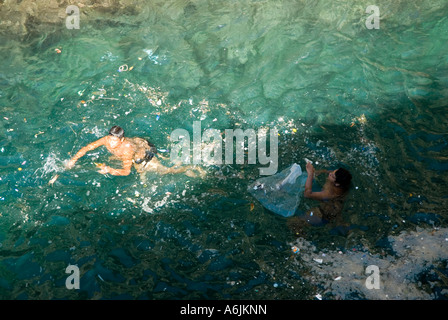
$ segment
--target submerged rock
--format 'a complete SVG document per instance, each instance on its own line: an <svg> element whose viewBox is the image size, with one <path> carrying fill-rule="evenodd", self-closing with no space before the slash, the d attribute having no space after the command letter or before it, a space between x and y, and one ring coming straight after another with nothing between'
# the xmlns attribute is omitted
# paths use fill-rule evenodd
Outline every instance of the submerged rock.
<svg viewBox="0 0 448 320"><path fill-rule="evenodd" d="M76 5L80 11L80 19L91 19L100 14L109 13L117 14L133 12L137 12L138 2L125 0L117 1L102 0L98 1L83 0L79 0L75 3L68 0L44 0L38 1L26 0L4 1L0 7L0 34L20 36L24 36L32 32L38 32L42 31L50 25L61 26L65 29L65 21L69 15L65 12L69 5Z"/></svg>

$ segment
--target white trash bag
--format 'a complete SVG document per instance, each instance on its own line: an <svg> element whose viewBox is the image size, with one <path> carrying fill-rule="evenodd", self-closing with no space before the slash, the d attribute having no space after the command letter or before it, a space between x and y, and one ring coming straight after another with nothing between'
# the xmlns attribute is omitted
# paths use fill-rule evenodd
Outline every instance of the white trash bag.
<svg viewBox="0 0 448 320"><path fill-rule="evenodd" d="M274 175L260 178L248 186L248 190L265 208L275 213L285 217L293 216L299 206L301 198L303 194L307 177L307 173L302 173L300 165L294 163L293 165Z"/></svg>

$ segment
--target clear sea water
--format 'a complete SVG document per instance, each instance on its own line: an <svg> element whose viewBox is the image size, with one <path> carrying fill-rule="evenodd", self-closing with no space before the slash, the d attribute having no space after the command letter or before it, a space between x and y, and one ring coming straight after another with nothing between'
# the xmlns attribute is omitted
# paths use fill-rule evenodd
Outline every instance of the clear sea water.
<svg viewBox="0 0 448 320"><path fill-rule="evenodd" d="M172 1L142 2L131 10L99 11L81 8L80 29L66 30L64 21L21 37L2 33L0 57L0 293L1 299L425 299L447 299L448 209L448 1L376 1L381 17L379 29L368 29L364 23L370 14L365 12L371 1L286 0L248 1ZM164 151L170 148L169 134L178 127L191 131L194 121L201 121L202 129L275 128L279 130L279 171L296 162L304 168L304 157L313 161L318 169L345 166L353 173L353 185L343 212L344 220L353 227L348 235L330 226L312 227L305 237L298 237L287 228L287 219L264 209L247 191L247 186L259 177L258 164L206 166L207 178L151 175L143 185L135 171L125 178L97 174L94 162L109 162L107 151L101 148L89 153L69 172L62 164L83 146L107 134L112 125L121 125L128 136L147 137ZM379 289L365 289L365 267L370 264L379 265L383 287ZM65 285L67 265L77 265L80 270L80 290L68 290ZM300 210L305 211L318 204L313 200L302 200ZM291 253L291 245L300 246L300 254ZM53 185L48 182L58 173L59 177ZM126 64L127 71L118 72Z"/></svg>

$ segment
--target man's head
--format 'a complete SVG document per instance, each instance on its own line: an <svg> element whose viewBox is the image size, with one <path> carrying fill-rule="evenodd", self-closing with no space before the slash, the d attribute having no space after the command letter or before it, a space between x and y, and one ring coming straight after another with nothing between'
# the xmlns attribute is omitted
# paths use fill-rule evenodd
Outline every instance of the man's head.
<svg viewBox="0 0 448 320"><path fill-rule="evenodd" d="M121 127L117 126L113 126L109 131L109 142L111 147L114 148L116 147L123 141L124 137L124 131Z"/></svg>
<svg viewBox="0 0 448 320"><path fill-rule="evenodd" d="M112 136L114 136L120 138L124 137L124 131L121 127L117 126L113 126L109 131L109 135Z"/></svg>
<svg viewBox="0 0 448 320"><path fill-rule="evenodd" d="M338 168L340 169L336 170L335 175L336 178L335 183L339 184L340 187L347 190L348 189L349 189L352 177L352 176L349 171L343 168Z"/></svg>
<svg viewBox="0 0 448 320"><path fill-rule="evenodd" d="M329 174L329 178L334 184L334 185L343 189L347 190L349 189L352 177L349 171L343 168L338 169L330 172Z"/></svg>

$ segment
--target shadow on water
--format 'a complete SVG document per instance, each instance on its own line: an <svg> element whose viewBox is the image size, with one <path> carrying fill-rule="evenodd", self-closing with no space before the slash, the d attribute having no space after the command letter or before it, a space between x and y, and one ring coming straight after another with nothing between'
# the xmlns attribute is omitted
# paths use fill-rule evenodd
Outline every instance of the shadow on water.
<svg viewBox="0 0 448 320"><path fill-rule="evenodd" d="M345 209L347 216L353 223L360 224L370 221L373 235L378 235L379 228L387 228L383 231L388 234L394 230L398 232L407 228L402 220L416 223L423 222L440 226L446 224L446 181L441 178L448 169L446 158L448 151L447 135L445 131L447 110L444 98L426 99L417 100L404 96L401 100L393 99L380 113L371 115L363 121L355 117L345 125L330 123L316 123L316 118L304 119L304 122L315 127L313 133L304 139L299 135L292 137L285 147L288 151L280 157L284 167L289 163L300 161L304 158L319 162L319 168L335 168L342 166L349 168L353 175L352 187ZM426 219L424 212L428 214Z"/></svg>
<svg viewBox="0 0 448 320"><path fill-rule="evenodd" d="M299 261L311 261L310 268L316 272L325 274L320 290L329 298L357 299L362 297L370 299L401 299L405 297L446 299L446 268L445 249L447 238L448 199L446 179L442 179L448 169L447 103L444 94L445 87L436 85L424 93L428 97L403 95L386 102L379 113L371 115L363 120L354 118L351 124L342 126L333 123L317 122L315 117L304 119L304 123L315 126L313 133L303 141L303 137L296 136L285 144L286 153L281 156L283 167L306 158L319 162L319 167L335 169L341 166L349 169L353 176L352 187L343 211L344 222L350 226L350 230L331 223L322 227L309 227L304 230L304 235L289 243L301 249ZM345 268L359 274L363 272L362 268L356 270L353 266L362 263L365 267L370 264L380 265L380 261L384 262L382 271L387 275L389 283L381 294L375 294L362 286L353 284L354 278ZM305 200L301 208L304 212L316 206L316 201ZM323 257L323 261L331 261L327 267L316 267L314 262ZM417 286L408 290L400 284L404 280ZM350 284L339 282L341 275L349 279ZM352 258L348 255L338 262L339 254L352 253ZM406 263L415 263L416 268L409 268ZM426 252L418 251L425 248L434 247ZM416 256L408 254L412 247ZM401 243L404 247L397 249L397 243ZM347 294L353 290L357 295ZM369 261L369 256L376 258ZM432 285L435 290L428 290Z"/></svg>

